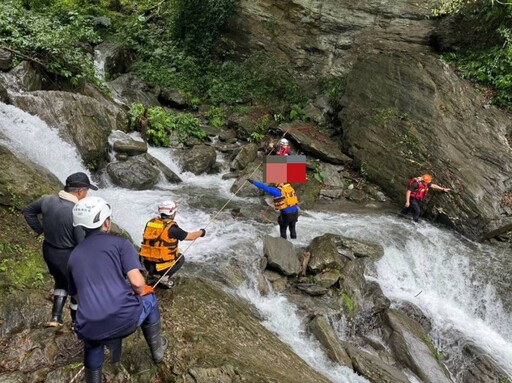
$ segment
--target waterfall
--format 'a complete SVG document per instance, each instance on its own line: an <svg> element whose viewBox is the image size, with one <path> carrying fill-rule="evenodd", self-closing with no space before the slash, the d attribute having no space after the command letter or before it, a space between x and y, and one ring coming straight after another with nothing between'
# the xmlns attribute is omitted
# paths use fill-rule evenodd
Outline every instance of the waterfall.
<svg viewBox="0 0 512 383"><path fill-rule="evenodd" d="M431 319L433 327L431 335L437 347L455 359L460 353L457 335L482 349L512 377L512 298L500 292L511 287L499 280L504 264L511 254L497 251L489 246L474 243L456 234L424 222L413 226L409 221L386 215L373 215L369 216L310 211L301 216L297 225L298 239L292 241L295 246L307 246L312 239L327 232L379 243L384 247L384 255L366 277L377 280L386 296L394 302L406 301L414 303ZM316 341L308 336L297 308L282 295L272 293L262 297L251 282L254 260L262 255L262 235L267 234L279 236L277 224L257 222L251 217L236 219L227 214L207 228L208 241L195 241L189 249L185 246L188 261L196 263L225 262L234 257L248 269L248 283L236 290L241 297L251 302L261 313L266 327L275 333L311 366L335 382L367 382L350 370L329 361ZM174 185L161 181L154 190L134 191L108 186L90 194L104 197L113 207L113 220L129 233L135 242L140 242L145 222L155 214L156 204L163 199L176 199L179 208L176 220L186 230L195 230L205 226L227 200L233 197L233 204L247 206L255 212L260 208L258 198L234 198L230 190L233 180L222 180L221 175L196 175L181 172L178 165L172 161L169 149L150 148L150 153L162 161L184 179L184 184ZM18 156L28 158L52 172L62 181L71 173L86 170L75 148L61 140L57 132L39 119L11 106L0 103L0 141Z"/></svg>

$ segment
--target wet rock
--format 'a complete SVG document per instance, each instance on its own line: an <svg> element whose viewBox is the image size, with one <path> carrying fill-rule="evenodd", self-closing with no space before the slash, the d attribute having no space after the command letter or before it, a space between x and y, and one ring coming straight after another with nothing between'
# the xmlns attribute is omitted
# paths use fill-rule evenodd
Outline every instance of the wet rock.
<svg viewBox="0 0 512 383"><path fill-rule="evenodd" d="M314 273L318 273L327 268L330 269L338 269L342 270L344 266L344 263L340 257L336 243L333 234L326 234L322 236L314 238L309 245L309 250L311 254L311 258L308 265L309 270Z"/></svg>
<svg viewBox="0 0 512 383"><path fill-rule="evenodd" d="M0 49L0 70L3 71L7 71L11 69L12 65L13 54L9 51L4 49Z"/></svg>
<svg viewBox="0 0 512 383"><path fill-rule="evenodd" d="M10 206L20 210L30 203L44 195L56 193L63 188L62 183L49 171L31 162L27 159L22 160L17 157L8 149L0 145L0 204L6 206Z"/></svg>
<svg viewBox="0 0 512 383"><path fill-rule="evenodd" d="M333 361L347 367L352 368L352 361L342 346L338 337L326 318L322 316L316 316L309 322L308 327L309 331L315 335L315 336L326 351L329 358Z"/></svg>
<svg viewBox="0 0 512 383"><path fill-rule="evenodd" d="M107 162L108 144L108 138L112 130L124 130L127 126L127 113L113 102L108 103L103 100L98 101L88 96L59 91L39 91L26 94L12 96L14 105L31 114L38 116L49 125L58 129L63 139L70 143L75 144L85 164L92 168L98 169Z"/></svg>
<svg viewBox="0 0 512 383"><path fill-rule="evenodd" d="M244 146L239 152L231 163L230 168L232 170L244 170L247 165L255 160L257 156L258 145L254 143L249 144Z"/></svg>
<svg viewBox="0 0 512 383"><path fill-rule="evenodd" d="M193 173L197 175L205 173L210 171L216 162L216 153L215 149L211 146L203 145L196 145L190 150L182 150L174 152L180 157L180 162L182 165L183 171L188 171Z"/></svg>
<svg viewBox="0 0 512 383"><path fill-rule="evenodd" d="M279 293L284 292L287 287L288 282L287 278L280 274L271 270L266 270L262 273L268 281L269 281L273 288L274 292Z"/></svg>
<svg viewBox="0 0 512 383"><path fill-rule="evenodd" d="M470 361L468 365L457 374L458 379L465 383L482 383L507 382L509 379L507 373L487 356L483 351L476 346L467 343L463 348L463 352L465 359Z"/></svg>
<svg viewBox="0 0 512 383"><path fill-rule="evenodd" d="M42 77L40 73L31 62L23 61L14 68L8 73L14 75L21 90L28 92L39 90L43 89L43 81Z"/></svg>
<svg viewBox="0 0 512 383"><path fill-rule="evenodd" d="M183 110L189 107L189 103L188 103L184 94L178 89L163 88L160 92L158 98L159 102L163 105L171 108Z"/></svg>
<svg viewBox="0 0 512 383"><path fill-rule="evenodd" d="M340 116L344 134L343 139L347 152L353 156L356 163L363 164L369 180L379 185L387 195L396 200L403 200L404 189L411 177L419 175L424 171L434 171L434 183L452 188L452 193L432 193L430 199L422 207L428 217L455 228L469 237L479 239L491 232L498 236L500 229L506 230L512 222L512 216L508 214L504 205L498 203L511 189L510 177L512 157L507 139L512 128L512 124L508 115L494 107L484 108L487 100L473 89L469 83L459 78L446 64L427 54L413 57L405 53L401 54L367 55L356 63L347 78L346 90L340 102L341 111ZM379 74L376 81L368 83L367 78Z"/></svg>
<svg viewBox="0 0 512 383"><path fill-rule="evenodd" d="M302 291L311 296L317 296L324 295L328 293L328 289L323 287L316 284L306 283L298 283L297 285L296 283L296 288Z"/></svg>
<svg viewBox="0 0 512 383"><path fill-rule="evenodd" d="M354 370L372 382L385 383L408 383L410 382L406 375L399 369L393 366L388 365L381 361L378 357L361 350L343 341L342 344L347 353L350 357Z"/></svg>
<svg viewBox="0 0 512 383"><path fill-rule="evenodd" d="M95 61L103 63L103 68L100 69L99 75L104 79L109 79L113 75L125 73L131 62L128 52L121 44L112 42L102 42L94 48Z"/></svg>
<svg viewBox="0 0 512 383"><path fill-rule="evenodd" d="M426 383L450 383L453 381L448 377L448 373L443 365L436 359L435 350L427 335L419 324L402 313L392 309L386 311L386 320L393 332L390 338L391 345L398 360L412 371Z"/></svg>
<svg viewBox="0 0 512 383"><path fill-rule="evenodd" d="M279 130L284 133L286 132L301 148L305 153L315 156L323 161L335 164L349 164L353 161L348 156L342 153L341 148L337 140L326 135L315 125L311 123L307 123L300 121L295 121L291 123L282 124L279 126Z"/></svg>
<svg viewBox="0 0 512 383"><path fill-rule="evenodd" d="M152 166L150 162L142 156L129 157L126 161L112 163L108 164L106 168L108 174L114 183L119 186L129 189L139 190L150 189L159 181L160 172Z"/></svg>
<svg viewBox="0 0 512 383"><path fill-rule="evenodd" d="M146 153L148 149L147 143L143 141L134 139L130 136L122 131L117 130L112 132L108 139L109 143L115 152L128 155L126 156L133 156L141 154Z"/></svg>
<svg viewBox="0 0 512 383"><path fill-rule="evenodd" d="M232 143L236 142L236 132L232 130L226 129L227 130L223 130L219 135L219 140L222 142Z"/></svg>
<svg viewBox="0 0 512 383"><path fill-rule="evenodd" d="M135 74L133 73L127 73L120 76L114 80L107 83L107 86L112 90L114 97L130 108L133 103L139 103L147 107L156 106L160 106L158 99L148 85Z"/></svg>
<svg viewBox="0 0 512 383"><path fill-rule="evenodd" d="M301 269L301 265L292 243L280 237L273 237L266 235L263 239L263 252L268 262L268 267L288 276L300 274Z"/></svg>
<svg viewBox="0 0 512 383"><path fill-rule="evenodd" d="M173 171L162 162L148 153L146 153L145 155L144 153L144 158L155 167L159 169L161 171L168 182L176 184L183 182L183 181L180 176Z"/></svg>
<svg viewBox="0 0 512 383"><path fill-rule="evenodd" d="M336 284L340 278L340 273L339 271L331 270L327 270L329 271L321 272L315 275L315 282L321 286L327 288L329 288Z"/></svg>
<svg viewBox="0 0 512 383"><path fill-rule="evenodd" d="M238 197L250 197L263 196L265 193L248 182L247 179L249 177L255 180L262 180L263 176L262 162L256 161L251 163L238 175L238 179L234 182L230 190L233 193L237 192Z"/></svg>

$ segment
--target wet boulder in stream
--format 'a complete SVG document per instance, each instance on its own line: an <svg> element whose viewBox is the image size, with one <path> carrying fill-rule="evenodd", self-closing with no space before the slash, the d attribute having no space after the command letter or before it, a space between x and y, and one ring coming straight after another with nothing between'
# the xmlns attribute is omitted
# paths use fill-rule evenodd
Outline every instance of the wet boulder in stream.
<svg viewBox="0 0 512 383"><path fill-rule="evenodd" d="M119 186L129 189L140 190L151 189L159 181L160 173L143 155L131 157L125 161L116 162L108 164L106 168L108 174L114 183Z"/></svg>
<svg viewBox="0 0 512 383"><path fill-rule="evenodd" d="M287 276L300 274L301 269L301 265L294 248L293 244L285 239L280 237L273 237L266 235L263 240L263 251L264 255L267 259L267 267L277 271Z"/></svg>

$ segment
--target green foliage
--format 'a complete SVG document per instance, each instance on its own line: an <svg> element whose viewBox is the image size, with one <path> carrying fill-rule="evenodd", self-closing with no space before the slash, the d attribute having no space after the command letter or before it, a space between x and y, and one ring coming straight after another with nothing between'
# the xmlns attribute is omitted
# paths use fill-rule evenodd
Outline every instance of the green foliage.
<svg viewBox="0 0 512 383"><path fill-rule="evenodd" d="M320 79L319 84L320 91L328 97L330 102L334 104L338 104L345 90L346 86L346 78L343 76L328 76Z"/></svg>
<svg viewBox="0 0 512 383"><path fill-rule="evenodd" d="M28 2L20 0L5 0L0 5L0 44L8 47L40 63L48 73L68 79L72 84L77 85L83 78L97 83L94 72L92 57L80 48L80 44L95 43L99 42L99 37L92 25L91 19L72 10L55 14L39 11L39 6L28 10L23 7ZM28 3L38 3L41 7L45 4L53 2L49 1L33 1Z"/></svg>
<svg viewBox="0 0 512 383"><path fill-rule="evenodd" d="M221 128L226 126L226 118L224 110L219 107L213 106L208 109L208 110L205 115L208 120L209 120L209 124L213 127L217 128Z"/></svg>
<svg viewBox="0 0 512 383"><path fill-rule="evenodd" d="M172 4L174 15L170 28L173 36L184 49L188 53L195 57L203 58L208 55L221 35L223 29L230 17L234 15L238 7L239 0L173 0Z"/></svg>
<svg viewBox="0 0 512 383"><path fill-rule="evenodd" d="M343 300L344 303L347 309L351 312L353 312L355 309L355 304L351 298L344 292L341 290L339 290L339 294Z"/></svg>
<svg viewBox="0 0 512 383"><path fill-rule="evenodd" d="M259 118L254 127L254 132L250 134L249 138L247 139L251 142L259 142L264 139L266 135L265 134L268 129L269 128L272 121L272 119L270 115L266 114Z"/></svg>
<svg viewBox="0 0 512 383"><path fill-rule="evenodd" d="M22 245L9 243L0 241L0 253L2 256L0 259L0 279L2 280L1 287L9 291L17 290L25 287L39 288L44 286L44 276L45 268L42 256L37 252L25 249Z"/></svg>
<svg viewBox="0 0 512 383"><path fill-rule="evenodd" d="M183 113L167 112L161 107L151 107L146 109L140 104L133 104L130 113L130 126L134 129L139 129L147 139L149 143L155 146L170 147L170 133L173 132L177 133L179 142L183 142L189 137L195 137L201 139L205 139L208 135L200 128L201 124L200 120L189 113Z"/></svg>
<svg viewBox="0 0 512 383"><path fill-rule="evenodd" d="M428 336L424 335L422 338L423 342L427 345L433 357L440 362L443 362L445 358L445 357L442 353L438 352L431 340Z"/></svg>

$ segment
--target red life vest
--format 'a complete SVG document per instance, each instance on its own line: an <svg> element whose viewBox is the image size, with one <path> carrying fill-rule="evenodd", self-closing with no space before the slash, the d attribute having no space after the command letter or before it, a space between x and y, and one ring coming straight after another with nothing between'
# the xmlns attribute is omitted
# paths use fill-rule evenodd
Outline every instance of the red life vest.
<svg viewBox="0 0 512 383"><path fill-rule="evenodd" d="M291 150L290 146L282 146L280 145L277 151L277 155L281 155L282 156L287 155L289 154Z"/></svg>
<svg viewBox="0 0 512 383"><path fill-rule="evenodd" d="M417 190L411 191L410 197L416 199L416 200L420 200L424 199L428 192L429 187L426 183L422 181L418 181L417 178L412 178L409 182L406 190L410 190L411 187L416 183L418 187L417 186Z"/></svg>

